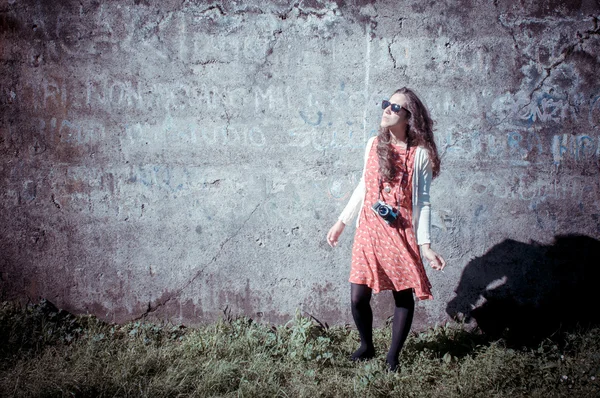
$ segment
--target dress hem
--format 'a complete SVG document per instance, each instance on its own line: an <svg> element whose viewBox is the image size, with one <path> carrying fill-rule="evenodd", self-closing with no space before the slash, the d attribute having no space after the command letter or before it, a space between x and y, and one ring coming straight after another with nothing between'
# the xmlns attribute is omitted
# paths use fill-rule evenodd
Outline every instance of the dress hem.
<svg viewBox="0 0 600 398"><path fill-rule="evenodd" d="M432 300L434 298L432 294L425 294L419 295L415 292L416 288L414 287L408 287L404 289L396 290L393 289L395 288L388 288L378 289L373 286L373 283L361 281L362 282L356 281L351 280L353 279L349 279L349 282L352 283L356 284L365 285L371 289L372 289L373 293L377 294L383 291L398 291L408 289L412 289L414 293L416 298L420 301L428 300Z"/></svg>

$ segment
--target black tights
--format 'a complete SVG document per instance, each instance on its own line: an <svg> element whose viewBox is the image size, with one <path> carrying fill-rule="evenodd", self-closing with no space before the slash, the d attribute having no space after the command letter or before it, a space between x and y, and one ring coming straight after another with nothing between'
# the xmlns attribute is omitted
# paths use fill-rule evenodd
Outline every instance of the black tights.
<svg viewBox="0 0 600 398"><path fill-rule="evenodd" d="M372 291L368 286L351 283L351 304L352 314L361 339L361 346L352 356L352 360L360 360L372 358L375 354L372 336L372 329L373 317L370 302ZM415 303L413 297L412 288L400 291L393 291L395 306L392 330L392 340L389 351L386 358L389 368L394 371L397 369L399 354L409 333L412 324Z"/></svg>

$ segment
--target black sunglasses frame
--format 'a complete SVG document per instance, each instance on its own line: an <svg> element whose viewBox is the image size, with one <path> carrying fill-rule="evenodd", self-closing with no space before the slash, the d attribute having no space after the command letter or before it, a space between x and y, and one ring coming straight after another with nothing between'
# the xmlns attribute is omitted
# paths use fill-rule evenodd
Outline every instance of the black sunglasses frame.
<svg viewBox="0 0 600 398"><path fill-rule="evenodd" d="M386 110L390 105L391 107L392 112L397 113L399 113L401 109L403 109L410 114L410 111L398 104L392 103L386 100L383 100L381 104L382 108L382 109Z"/></svg>

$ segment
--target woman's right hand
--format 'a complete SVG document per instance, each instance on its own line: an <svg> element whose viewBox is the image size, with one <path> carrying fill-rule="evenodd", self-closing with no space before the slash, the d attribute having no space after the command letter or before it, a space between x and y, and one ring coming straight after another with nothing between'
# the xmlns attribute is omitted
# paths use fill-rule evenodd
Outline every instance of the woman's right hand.
<svg viewBox="0 0 600 398"><path fill-rule="evenodd" d="M340 236L343 231L345 227L345 225L342 221L338 220L330 229L328 233L327 234L327 240L328 244L332 247L334 247L337 245L339 236Z"/></svg>

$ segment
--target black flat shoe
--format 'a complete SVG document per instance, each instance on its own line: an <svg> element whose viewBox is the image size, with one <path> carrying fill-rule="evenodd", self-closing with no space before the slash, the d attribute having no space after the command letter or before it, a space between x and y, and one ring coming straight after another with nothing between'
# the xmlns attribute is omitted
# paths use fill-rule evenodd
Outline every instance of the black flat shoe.
<svg viewBox="0 0 600 398"><path fill-rule="evenodd" d="M392 363L394 364L389 363L386 359L386 363L387 369L389 372L398 372L400 368L399 363Z"/></svg>
<svg viewBox="0 0 600 398"><path fill-rule="evenodd" d="M350 357L350 360L354 362L365 361L371 359L375 357L375 350L373 349L362 350L359 348L358 350L353 353Z"/></svg>

